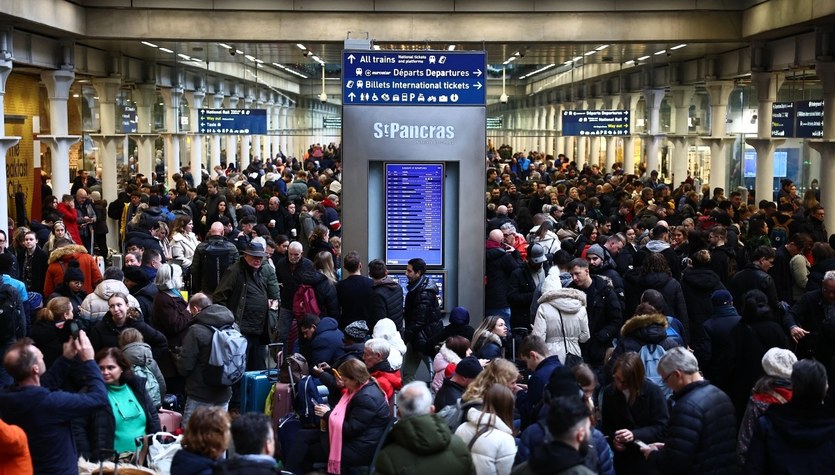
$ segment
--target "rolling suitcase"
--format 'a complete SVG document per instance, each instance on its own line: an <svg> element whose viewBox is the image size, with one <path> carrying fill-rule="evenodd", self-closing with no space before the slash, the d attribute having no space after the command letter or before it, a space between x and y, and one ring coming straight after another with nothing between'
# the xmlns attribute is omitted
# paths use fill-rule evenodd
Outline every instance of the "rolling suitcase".
<svg viewBox="0 0 835 475"><path fill-rule="evenodd" d="M165 409L160 409L159 412L160 427L162 432L177 433L175 432L182 428L182 421L183 417L181 413Z"/></svg>
<svg viewBox="0 0 835 475"><path fill-rule="evenodd" d="M253 412L264 413L266 400L273 386L278 380L279 371L278 368L246 372L241 380L240 393L240 413ZM280 351L277 356L279 363L281 360L282 354ZM272 344L267 347L280 346L281 344Z"/></svg>

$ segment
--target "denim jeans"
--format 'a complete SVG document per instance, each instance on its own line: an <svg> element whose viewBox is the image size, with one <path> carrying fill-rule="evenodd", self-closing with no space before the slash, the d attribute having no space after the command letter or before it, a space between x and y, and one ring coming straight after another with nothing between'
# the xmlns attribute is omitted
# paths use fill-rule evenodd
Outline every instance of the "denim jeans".
<svg viewBox="0 0 835 475"><path fill-rule="evenodd" d="M183 410L183 420L182 424L184 428L187 426L187 422L191 415L197 408L202 407L220 407L224 409L224 410L228 410L229 400L221 404L216 404L199 401L193 398L189 397L187 401Z"/></svg>

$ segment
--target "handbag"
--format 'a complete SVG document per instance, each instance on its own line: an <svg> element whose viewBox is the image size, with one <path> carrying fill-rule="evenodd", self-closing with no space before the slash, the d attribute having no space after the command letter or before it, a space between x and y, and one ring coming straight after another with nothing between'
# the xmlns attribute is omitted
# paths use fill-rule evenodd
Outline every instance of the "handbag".
<svg viewBox="0 0 835 475"><path fill-rule="evenodd" d="M576 355L569 352L567 346L567 339L565 330L564 325L563 318L559 309L556 309L558 313L562 330L563 340L565 351L565 355L563 365L569 368L573 368L584 362L581 356Z"/></svg>

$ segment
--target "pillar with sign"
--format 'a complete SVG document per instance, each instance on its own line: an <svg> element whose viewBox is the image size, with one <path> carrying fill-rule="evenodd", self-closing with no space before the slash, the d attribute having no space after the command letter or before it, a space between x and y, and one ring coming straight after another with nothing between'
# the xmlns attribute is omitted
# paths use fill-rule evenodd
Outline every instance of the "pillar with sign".
<svg viewBox="0 0 835 475"><path fill-rule="evenodd" d="M343 182L352 184L342 191L343 223L343 248L359 251L361 260L382 259L387 263L390 276L405 283L405 271L409 258L423 258L427 265L427 272L442 288L441 303L445 312L456 306L465 306L477 319L484 313L484 285L480 276L484 274L484 207L463 195L469 190L482 189L485 178L483 149L486 142L485 72L486 54L482 52L417 51L406 52L358 50L345 50L343 54L343 161L352 165L344 169Z"/></svg>

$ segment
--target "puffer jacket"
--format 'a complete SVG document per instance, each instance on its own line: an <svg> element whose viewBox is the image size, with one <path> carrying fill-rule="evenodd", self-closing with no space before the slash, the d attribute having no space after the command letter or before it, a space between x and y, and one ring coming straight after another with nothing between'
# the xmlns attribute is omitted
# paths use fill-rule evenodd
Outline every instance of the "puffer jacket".
<svg viewBox="0 0 835 475"><path fill-rule="evenodd" d="M583 292L587 295L587 304L586 309L588 316L588 324L591 337L582 347L583 351L583 357L590 365L602 367L606 351L612 346L612 342L617 336L623 321L623 307L613 288L611 281L601 276L592 276L592 285ZM574 288L575 284L571 283L569 287Z"/></svg>
<svg viewBox="0 0 835 475"><path fill-rule="evenodd" d="M433 363L434 376L431 384L431 388L434 394L439 390L442 385L445 378L445 370L449 364L458 364L462 358L448 348L445 343L444 343L434 358Z"/></svg>
<svg viewBox="0 0 835 475"><path fill-rule="evenodd" d="M403 357L406 351L406 345L397 329L396 325L392 319L384 318L376 323L373 327L372 337L387 340L390 346L390 352L387 360L393 369L397 370L401 368L403 361Z"/></svg>
<svg viewBox="0 0 835 475"><path fill-rule="evenodd" d="M476 439L470 449L477 475L502 474L511 473L517 449L512 429L507 426L498 416L487 414L475 408L470 408L467 414L466 422L456 429L455 435L461 438L468 445L483 426L488 425L492 428ZM492 423L488 423L492 417Z"/></svg>
<svg viewBox="0 0 835 475"><path fill-rule="evenodd" d="M475 475L475 471L471 457L466 446L459 437L453 437L445 421L435 413L401 418L391 431L377 461L376 473L383 475L400 475L437 474L445 473L465 475Z"/></svg>
<svg viewBox="0 0 835 475"><path fill-rule="evenodd" d="M234 315L229 309L221 305L213 304L205 308L192 319L183 340L181 349L176 362L178 372L186 378L186 394L198 401L213 404L223 404L231 398L232 392L231 386L219 386L205 384L204 375L209 360L214 332L209 326L219 328L235 323Z"/></svg>
<svg viewBox="0 0 835 475"><path fill-rule="evenodd" d="M88 294L80 305L80 317L91 320L95 323L102 318L109 310L108 299L115 293L122 293L128 297L128 307L137 309L141 312L141 308L139 302L129 291L126 285L121 281L113 279L107 279L98 284L93 293Z"/></svg>
<svg viewBox="0 0 835 475"><path fill-rule="evenodd" d="M386 396L387 401L393 402L394 393L402 388L402 376L400 370L395 370L390 366L388 362L384 360L373 367L369 368L369 372L383 391Z"/></svg>
<svg viewBox="0 0 835 475"><path fill-rule="evenodd" d="M667 336L668 319L663 315L657 313L650 315L636 315L625 322L621 329L621 337L605 367L603 374L603 385L611 383L612 369L617 358L624 353L631 352L639 353L642 347L646 345L659 345L666 350L679 346L675 339Z"/></svg>
<svg viewBox="0 0 835 475"><path fill-rule="evenodd" d="M590 332L588 318L586 310L586 294L580 290L556 286L544 291L538 301L539 305L534 321L532 334L542 337L545 341L551 355L557 355L561 362L565 362L566 350L570 353L578 356L582 355L580 344L587 342L590 338ZM552 273L546 278L546 282L556 280L559 284L559 273ZM550 287L543 284L545 290ZM559 317L562 316L562 325Z"/></svg>
<svg viewBox="0 0 835 475"><path fill-rule="evenodd" d="M687 268L683 273L681 287L688 312L690 344L700 361L702 361L705 353L710 351L705 347L709 345L703 325L713 315L713 307L711 297L713 292L725 288L717 274L710 267L700 268Z"/></svg>
<svg viewBox="0 0 835 475"><path fill-rule="evenodd" d="M373 282L372 287L371 299L368 311L370 321L378 322L386 318L391 319L399 331L404 329L403 289L398 283L389 277L384 277L386 278Z"/></svg>
<svg viewBox="0 0 835 475"><path fill-rule="evenodd" d="M116 426L116 422L111 404L106 404L103 409L94 414L88 426L91 451L91 461L107 460L112 457L112 452L114 445ZM160 423L157 410L150 396L145 390L145 378L134 376L125 380L125 384L132 390L137 400L145 413L146 421L145 434L153 434L160 431Z"/></svg>
<svg viewBox="0 0 835 475"><path fill-rule="evenodd" d="M420 351L430 353L430 346L434 347L433 337L444 329L437 296L439 292L437 284L424 275L414 284L409 287L404 306L404 314L406 327L403 334L405 343L412 345Z"/></svg>
<svg viewBox="0 0 835 475"><path fill-rule="evenodd" d="M149 345L143 342L135 342L125 346L122 351L125 356L132 365L146 367L151 371L159 385L159 390L161 395L165 395L167 391L166 383L157 363L153 357L151 349Z"/></svg>
<svg viewBox="0 0 835 475"><path fill-rule="evenodd" d="M736 421L733 404L724 392L704 380L700 380L689 384L673 395L674 404L671 413L663 450L651 452L648 461L650 466L662 473L674 473L679 475L694 474L732 474L737 472L736 445Z"/></svg>
<svg viewBox="0 0 835 475"><path fill-rule="evenodd" d="M333 365L342 351L343 340L344 336L342 331L339 330L337 321L333 318L329 317L322 318L317 326L310 343L310 350L309 361L314 364L324 362Z"/></svg>
<svg viewBox="0 0 835 475"><path fill-rule="evenodd" d="M171 258L181 263L182 266L187 268L191 266L195 251L199 243L197 237L192 233L187 234L181 233L175 233L170 240Z"/></svg>
<svg viewBox="0 0 835 475"><path fill-rule="evenodd" d="M88 333L93 348L98 351L104 348L113 347L119 348L118 342L120 333L128 328L133 328L137 330L142 334L144 342L150 345L152 349L154 358L158 360L168 356L168 344L165 335L156 330L145 322L128 317L122 327L116 327L111 314L108 312L99 322L92 327Z"/></svg>
<svg viewBox="0 0 835 475"><path fill-rule="evenodd" d="M391 410L384 393L373 381L369 382L357 390L347 406L342 429L342 438L343 444L341 461L343 470L353 467L366 466L370 464L377 445L381 438L385 436L385 431L390 419ZM326 420L332 413L328 412L325 416Z"/></svg>
<svg viewBox="0 0 835 475"><path fill-rule="evenodd" d="M99 268L95 260L86 250L82 245L68 245L55 250L50 254L43 289L43 295L48 295L52 294L57 286L63 283L64 270L67 266L69 261L73 259L77 260L85 279L83 285L84 292L88 294L93 292L94 287L101 282L102 276Z"/></svg>

